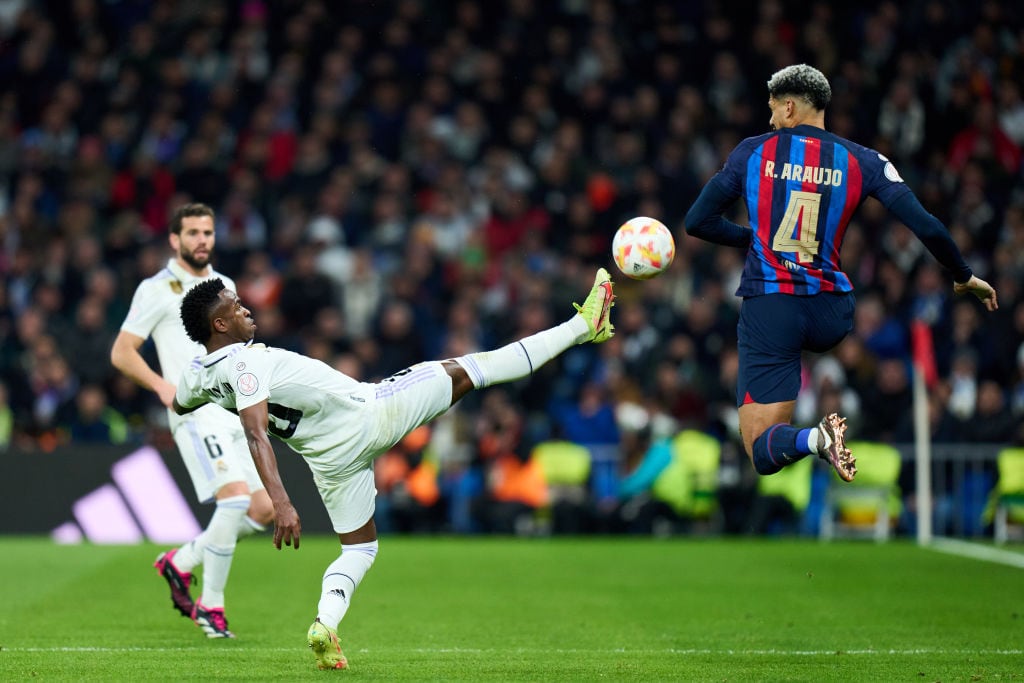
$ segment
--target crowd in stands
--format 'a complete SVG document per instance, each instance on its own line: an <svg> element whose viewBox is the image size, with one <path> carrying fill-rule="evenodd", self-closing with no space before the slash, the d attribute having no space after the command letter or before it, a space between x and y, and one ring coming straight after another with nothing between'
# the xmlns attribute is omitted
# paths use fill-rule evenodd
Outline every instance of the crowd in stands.
<svg viewBox="0 0 1024 683"><path fill-rule="evenodd" d="M911 442L911 352L920 329L929 332L935 351L929 390L933 441L1013 444L1024 440L1024 8L996 0L675 2L667 0L72 0L6 0L0 14L0 441L21 454L78 442L151 443L172 449L160 403L111 368L108 351L138 282L166 265L168 213L185 201L205 202L217 210L215 267L236 279L241 299L254 313L261 341L306 353L363 380L377 380L415 362L491 348L562 321L589 286L595 265L608 265L611 234L626 218L654 215L674 229L679 253L669 272L644 283L617 278L616 337L605 345L576 347L526 381L473 394L424 433L415 433L379 464L382 507L395 529L516 530L524 511L549 506L551 496L588 507L562 521L607 530L629 528L639 517L623 503L669 465L651 444L690 429L715 439L735 480L753 476L735 436L736 288L744 254L686 237L681 216L739 139L767 129L766 80L777 68L805 61L822 70L833 83L828 129L887 154L926 207L947 225L976 273L999 290L1000 310L987 315L973 298L953 298L949 277L911 234L872 200L853 218L841 259L859 294L854 333L831 355L808 357L796 422L809 425L833 407L849 417L851 436L882 442ZM547 485L536 447L552 443L586 448L586 491Z"/></svg>

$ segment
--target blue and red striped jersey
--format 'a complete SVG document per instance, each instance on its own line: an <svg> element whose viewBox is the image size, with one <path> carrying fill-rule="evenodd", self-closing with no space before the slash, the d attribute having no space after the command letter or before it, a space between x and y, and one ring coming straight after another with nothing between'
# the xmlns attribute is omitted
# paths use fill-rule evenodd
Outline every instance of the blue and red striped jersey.
<svg viewBox="0 0 1024 683"><path fill-rule="evenodd" d="M745 297L771 293L809 295L821 292L848 292L852 290L850 279L841 269L840 250L844 234L852 215L866 197L873 196L887 207L909 190L892 164L879 153L816 127L801 125L746 139L730 154L723 168L712 181L734 198L742 198L748 210L753 236L737 295Z"/></svg>

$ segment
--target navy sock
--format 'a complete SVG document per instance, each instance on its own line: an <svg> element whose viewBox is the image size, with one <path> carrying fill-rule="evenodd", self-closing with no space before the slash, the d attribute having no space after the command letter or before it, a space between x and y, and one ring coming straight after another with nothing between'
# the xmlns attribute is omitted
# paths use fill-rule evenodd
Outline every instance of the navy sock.
<svg viewBox="0 0 1024 683"><path fill-rule="evenodd" d="M771 426L756 439L753 445L753 463L756 471L760 474L765 475L772 474L779 471L784 467L805 457L809 453L797 448L797 437L801 430L790 425L779 423Z"/></svg>

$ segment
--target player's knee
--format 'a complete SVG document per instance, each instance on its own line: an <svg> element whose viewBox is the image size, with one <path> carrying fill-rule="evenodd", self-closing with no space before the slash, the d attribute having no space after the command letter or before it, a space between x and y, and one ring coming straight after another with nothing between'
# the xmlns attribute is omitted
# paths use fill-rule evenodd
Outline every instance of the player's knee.
<svg viewBox="0 0 1024 683"><path fill-rule="evenodd" d="M251 519L261 525L268 525L274 518L274 510L273 505L268 495L265 490L262 489L252 494L248 514Z"/></svg>
<svg viewBox="0 0 1024 683"><path fill-rule="evenodd" d="M449 358L441 363L452 380L452 402L453 404L475 388L472 381L465 369L459 363Z"/></svg>

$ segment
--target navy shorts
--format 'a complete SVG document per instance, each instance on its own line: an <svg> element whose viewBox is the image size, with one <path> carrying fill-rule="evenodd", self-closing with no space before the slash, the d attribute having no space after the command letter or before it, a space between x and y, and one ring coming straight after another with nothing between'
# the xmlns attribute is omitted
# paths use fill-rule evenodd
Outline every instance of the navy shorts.
<svg viewBox="0 0 1024 683"><path fill-rule="evenodd" d="M738 343L739 363L737 387L737 406L752 403L763 404L795 400L801 387L801 359L803 351L824 352L834 347L852 330L855 298L852 293L821 293L808 296L772 294L746 298L742 302L738 327Z"/></svg>

